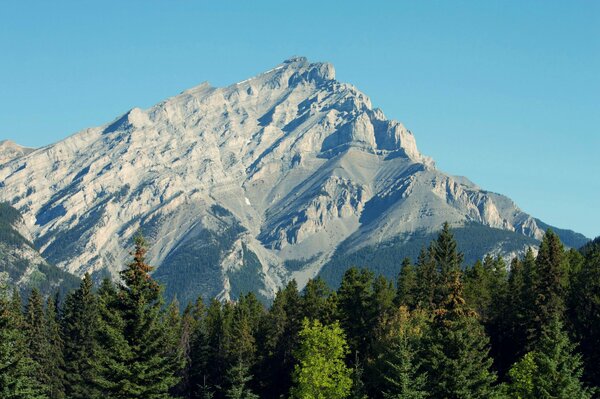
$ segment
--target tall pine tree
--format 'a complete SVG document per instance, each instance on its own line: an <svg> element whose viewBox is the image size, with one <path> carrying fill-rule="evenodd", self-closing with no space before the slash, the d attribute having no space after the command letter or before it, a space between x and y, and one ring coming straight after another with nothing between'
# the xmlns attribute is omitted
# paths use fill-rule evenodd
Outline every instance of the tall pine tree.
<svg viewBox="0 0 600 399"><path fill-rule="evenodd" d="M120 398L143 399L165 399L170 397L169 390L178 383L177 373L182 366L179 354L173 354L168 327L163 318L161 310L163 302L160 286L149 275L153 268L145 262L146 245L142 237L138 235L135 239L135 249L132 262L120 273L123 283L119 284L116 295L111 293L109 287L105 288L108 293L100 295L101 317L98 333L100 347L97 354L95 381L103 396Z"/></svg>

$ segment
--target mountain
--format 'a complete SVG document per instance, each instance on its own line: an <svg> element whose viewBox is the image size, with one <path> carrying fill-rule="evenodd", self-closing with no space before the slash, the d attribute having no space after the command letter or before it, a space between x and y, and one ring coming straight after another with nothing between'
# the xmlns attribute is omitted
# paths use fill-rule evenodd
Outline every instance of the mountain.
<svg viewBox="0 0 600 399"><path fill-rule="evenodd" d="M59 291L65 291L78 285L78 278L48 263L39 253L31 242L31 235L22 217L18 211L6 203L0 203L0 283L18 287L24 293L34 287L39 289L42 293L49 295Z"/></svg>
<svg viewBox="0 0 600 399"><path fill-rule="evenodd" d="M0 164L2 164L28 154L34 151L36 149L21 146L9 140L2 140L0 143Z"/></svg>
<svg viewBox="0 0 600 399"><path fill-rule="evenodd" d="M334 280L344 270L340 262L358 253L375 253L386 248L395 263L384 270L387 275L396 274L400 252L435 233L446 220L472 239L485 236L494 241L480 245L474 256L480 257L489 252L501 254L519 253L542 238L545 225L522 211L507 197L482 189L464 177L449 176L436 168L432 159L419 153L413 134L399 122L387 119L381 110L372 107L370 99L352 85L336 81L334 67L328 63L314 63L297 56L258 76L221 89L204 83L145 110L134 108L111 123L82 131L66 139L0 165L0 199L19 209L44 257L62 269L80 275L86 271L115 274L126 262L132 236L140 229L151 243L149 262L158 266L154 276L166 283L168 296L176 294L182 303L200 294L231 298L252 289L268 300L284 282L295 277L301 286L322 270ZM573 244L581 245L588 240L580 234L565 232ZM370 262L379 263L377 256L366 257Z"/></svg>

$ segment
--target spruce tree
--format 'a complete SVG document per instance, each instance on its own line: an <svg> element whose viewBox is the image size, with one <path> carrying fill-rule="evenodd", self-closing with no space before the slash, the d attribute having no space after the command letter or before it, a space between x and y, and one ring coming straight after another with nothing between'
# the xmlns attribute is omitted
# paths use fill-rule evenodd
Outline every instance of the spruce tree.
<svg viewBox="0 0 600 399"><path fill-rule="evenodd" d="M96 397L97 393L93 385L93 369L92 360L94 356L94 352L98 313L96 297L92 291L93 285L90 274L86 273L83 278L78 289L69 294L66 298L63 310L62 327L64 339L65 379L65 389L67 396L72 399L83 399Z"/></svg>
<svg viewBox="0 0 600 399"><path fill-rule="evenodd" d="M100 294L101 317L98 330L99 348L97 355L95 381L103 396L146 399L165 399L170 397L168 392L178 382L177 373L182 366L180 354L174 354L170 345L169 327L164 321L161 310L163 302L161 288L149 275L153 268L145 262L146 245L143 239L139 235L135 239L135 249L132 262L120 273L123 282L119 286L115 296L109 287L105 287L105 291Z"/></svg>
<svg viewBox="0 0 600 399"><path fill-rule="evenodd" d="M25 328L29 355L33 361L35 371L33 378L41 389L48 395L50 393L53 375L51 370L54 369L53 362L56 360L51 358L51 352L47 329L42 296L38 290L34 288L30 294L26 308L25 315Z"/></svg>
<svg viewBox="0 0 600 399"><path fill-rule="evenodd" d="M0 286L0 397L4 399L46 399L47 397L40 388L39 384L32 378L36 374L35 365L28 355L26 337L22 328L22 316L20 308L20 297L9 298L5 286ZM19 300L19 306L16 311L14 303Z"/></svg>
<svg viewBox="0 0 600 399"><path fill-rule="evenodd" d="M417 361L415 357L414 349L410 346L406 337L399 337L398 342L389 348L386 361L387 371L385 377L388 387L384 393L384 398L389 399L418 399L427 398L428 394L426 390L426 374L420 373Z"/></svg>
<svg viewBox="0 0 600 399"><path fill-rule="evenodd" d="M323 279L319 277L308 281L302 293L301 306L301 315L303 318L316 319L324 323L328 323L333 322L337 310L334 302L332 302L332 291Z"/></svg>
<svg viewBox="0 0 600 399"><path fill-rule="evenodd" d="M49 377L48 390L48 395L50 399L65 399L65 365L63 353L64 345L60 325L58 308L58 304L51 296L47 301L46 308L45 321L48 344L48 356L49 360L47 364L47 373Z"/></svg>
<svg viewBox="0 0 600 399"><path fill-rule="evenodd" d="M582 269L578 273L574 281L571 296L571 320L573 325L575 336L580 341L580 347L586 367L584 376L587 381L596 386L600 386L600 271L600 246L596 245L588 249Z"/></svg>
<svg viewBox="0 0 600 399"><path fill-rule="evenodd" d="M427 390L427 376L422 367L422 354L421 343L423 332L421 321L417 312L410 313L406 307L400 307L397 312L395 322L390 327L387 337L383 339L382 345L383 351L378 367L380 374L380 390L386 399L406 398L415 399L425 398L429 396Z"/></svg>
<svg viewBox="0 0 600 399"><path fill-rule="evenodd" d="M436 291L440 278L439 273L436 268L432 247L430 246L428 249L422 248L419 255L415 267L416 281L415 298L418 308L433 310L435 307L435 299Z"/></svg>
<svg viewBox="0 0 600 399"><path fill-rule="evenodd" d="M375 301L373 289L374 283L374 275L370 270L353 267L345 271L340 287L337 292L340 323L345 332L351 355L350 360L356 358L364 365L371 354L373 334L377 326L378 312Z"/></svg>
<svg viewBox="0 0 600 399"><path fill-rule="evenodd" d="M565 312L565 287L568 269L568 265L564 253L564 248L559 238L552 230L548 230L542 240L535 264L535 272L532 276L530 300L533 306L530 313L532 318L528 333L528 348L533 348L549 327L551 322L556 318L562 320Z"/></svg>
<svg viewBox="0 0 600 399"><path fill-rule="evenodd" d="M496 391L493 385L496 379L495 375L490 369L493 361L488 355L489 340L474 311L466 307L462 294L462 286L458 273L454 273L454 279L444 291L448 294L436 311L429 335L424 341L425 353L424 370L428 373L429 379L428 390L433 397L446 398L489 398L496 395Z"/></svg>
<svg viewBox="0 0 600 399"><path fill-rule="evenodd" d="M252 377L248 366L244 360L240 358L229 369L226 377L230 387L225 391L225 397L228 399L259 399L258 395L254 394L249 387Z"/></svg>
<svg viewBox="0 0 600 399"><path fill-rule="evenodd" d="M398 306L406 306L410 309L416 308L417 304L417 273L409 258L404 258L397 280L397 292L395 300L395 304Z"/></svg>
<svg viewBox="0 0 600 399"><path fill-rule="evenodd" d="M276 398L287 395L291 386L291 380L295 359L293 354L298 345L299 333L302 326L302 299L298 291L296 281L292 280L285 288L277 293L270 310L263 318L258 334L258 353L260 354L257 379L261 385L259 392L261 397L271 397Z"/></svg>
<svg viewBox="0 0 600 399"><path fill-rule="evenodd" d="M431 251L439 279L436 286L434 300L436 307L443 303L450 294L449 290L452 285L455 275L461 271L462 262L464 258L463 254L458 251L457 245L452 232L448 223L446 222L443 227L436 240L431 243Z"/></svg>
<svg viewBox="0 0 600 399"><path fill-rule="evenodd" d="M535 350L525 355L510 371L511 382L509 389L512 396L524 399L549 399L553 398L570 399L587 399L592 397L594 391L585 387L581 380L583 370L581 356L575 353L575 346L570 341L559 320L556 318L549 323Z"/></svg>

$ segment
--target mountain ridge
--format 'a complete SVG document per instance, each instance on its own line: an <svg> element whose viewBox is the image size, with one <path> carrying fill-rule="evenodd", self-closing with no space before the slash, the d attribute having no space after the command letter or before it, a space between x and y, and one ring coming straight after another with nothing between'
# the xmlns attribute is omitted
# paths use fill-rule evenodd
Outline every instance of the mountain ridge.
<svg viewBox="0 0 600 399"><path fill-rule="evenodd" d="M7 201L21 212L44 256L63 269L78 274L88 271L102 274L107 269L115 276L128 254L128 241L140 228L150 239L149 261L157 265L156 276L177 287L187 275L194 293L202 288L207 296L235 297L241 288L258 292L267 299L286 281L295 277L301 286L331 260L342 242L354 250L383 243L395 237L420 231L436 231L445 220L458 227L471 222L518 233L539 241L544 231L532 216L524 213L509 198L481 189L466 178L450 176L436 169L434 161L418 152L414 135L399 122L387 119L381 110L372 108L370 98L350 84L335 81L335 69L330 63L310 63L305 57L294 57L263 73L224 88L216 88L205 82L144 110L134 108L106 125L84 130L57 143L0 164L0 201ZM290 270L285 264L304 264L299 270ZM203 261L198 252L214 260L210 264ZM240 282L240 273L253 284Z"/></svg>

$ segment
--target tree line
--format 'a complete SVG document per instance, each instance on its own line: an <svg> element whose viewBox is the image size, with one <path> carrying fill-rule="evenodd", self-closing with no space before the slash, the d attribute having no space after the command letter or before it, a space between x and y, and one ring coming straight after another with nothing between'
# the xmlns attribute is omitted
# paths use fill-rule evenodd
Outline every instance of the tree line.
<svg viewBox="0 0 600 399"><path fill-rule="evenodd" d="M62 299L57 296L45 300L35 288L23 302L17 290L0 289L0 398L78 399L115 398L136 399L174 398L205 399L295 398L299 399L370 398L563 398L576 399L597 397L600 377L600 241L596 240L580 250L566 250L555 233L547 231L536 255L533 250L507 264L499 257L489 257L465 267L448 224L415 261L399 260L399 277L393 282L366 269L349 268L337 289L333 290L319 278L310 280L301 292L294 280L278 292L268 310L251 292L232 302L197 300L181 309L176 299L166 306L161 287L151 276L152 268L145 262L146 244L137 236L131 262L123 270L117 283L105 279L96 289L89 275L84 276L79 288Z"/></svg>

